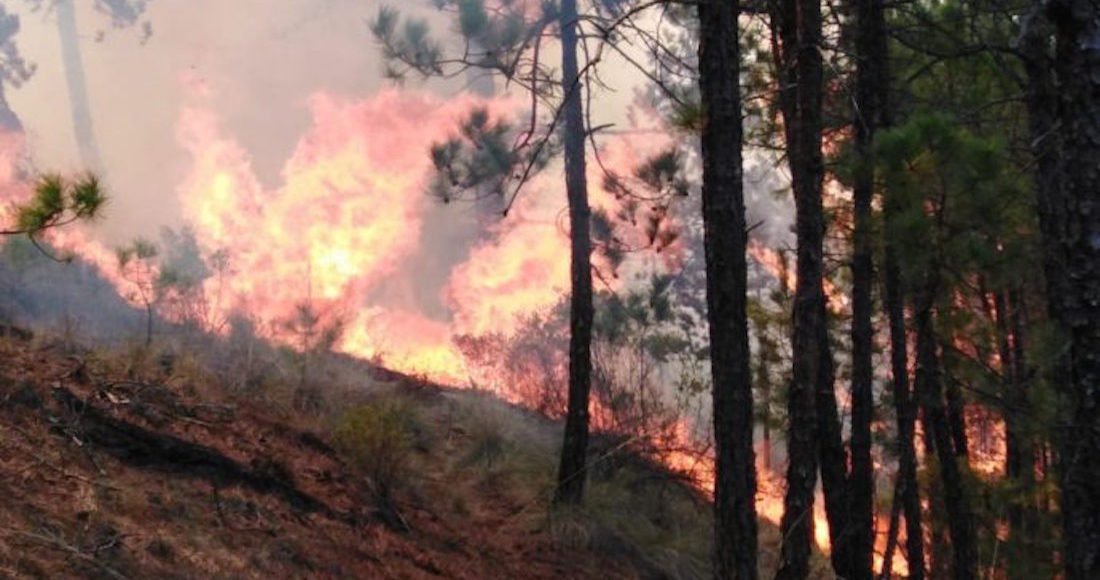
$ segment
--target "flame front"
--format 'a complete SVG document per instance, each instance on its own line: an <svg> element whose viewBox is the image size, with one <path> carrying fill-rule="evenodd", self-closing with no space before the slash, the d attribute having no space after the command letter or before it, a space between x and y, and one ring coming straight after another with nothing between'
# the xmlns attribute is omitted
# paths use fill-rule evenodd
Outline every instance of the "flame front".
<svg viewBox="0 0 1100 580"><path fill-rule="evenodd" d="M223 320L233 313L247 314L270 339L293 342L279 332L279 323L292 319L303 303L309 303L322 321L340 321L345 325L335 349L363 358L378 360L391 369L461 386L473 373L454 343L455 336L514 333L519 317L551 309L569 290L568 233L560 187L547 176L536 177L506 219L489 226L448 273L438 296L447 314L429 315L415 304L380 298L390 288L412 283L407 265L425 251L424 217L432 202L425 194L430 165L428 146L453 134L460 120L475 106L488 106L492 115L505 116L517 110L511 100L483 100L464 95L444 101L416 92L388 90L361 101L319 94L311 100L312 124L282 169L278 187L266 187L256 173L249 151L224 131L216 114L201 105L188 106L180 116L176 138L192 163L178 190L183 216L206 252L223 251L230 261L224 274L206 280L208 293L225 297L214 306ZM698 487L711 493L715 482L714 462L709 453L693 453L699 442L683 420L673 426L670 445L658 458L673 469L689 474ZM112 252L79 227L51 232L50 242L91 262L127 296L126 287ZM647 140L613 140L603 152L602 164L629 172L629 168L672 140L655 136ZM782 513L782 478L762 467L757 509L761 516L778 526ZM635 270L675 271L682 257L678 245L655 255L636 254ZM589 178L593 208L614 211L616 197L602 186L601 171L594 163ZM4 163L0 181L8 201L27 196L27 187L15 173L16 163ZM829 544L820 497L815 512L815 538L824 550ZM8 134L0 143L6 160L22 154L22 140ZM776 269L777 263L764 247L754 246L754 255ZM610 285L623 283L612 276L601 281Z"/></svg>

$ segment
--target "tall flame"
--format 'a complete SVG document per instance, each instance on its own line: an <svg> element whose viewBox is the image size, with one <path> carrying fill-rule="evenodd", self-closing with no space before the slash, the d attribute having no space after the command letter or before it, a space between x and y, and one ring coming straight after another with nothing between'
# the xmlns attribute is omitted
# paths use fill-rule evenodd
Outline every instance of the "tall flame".
<svg viewBox="0 0 1100 580"><path fill-rule="evenodd" d="M410 274L405 265L426 250L425 216L431 202L424 193L430 168L429 145L452 135L461 119L475 106L487 106L492 116L505 116L517 110L512 100L482 100L465 94L445 101L416 92L388 90L359 101L319 93L310 101L313 123L284 166L277 187L266 187L257 175L249 152L223 130L216 114L201 105L188 106L180 116L177 141L191 159L191 168L178 190L185 221L193 226L198 240L207 251L225 250L231 263L225 275L208 281L211 290L227 297L216 307L256 317L278 341L278 322L293 318L305 301L322 317L342 320L346 326L336 349L358 356L382 360L389 368L452 383L464 383L471 373L453 341L455 336L514 332L518 317L551 308L567 293L569 281L568 235L560 186L544 175L532 182L507 219L493 224L450 270L438 298L448 313L430 315L416 303L384 298L386 288L399 287ZM619 139L611 142L589 172L593 208L614 211L617 198L602 185L603 166L625 171L669 143L669 137L640 140ZM686 422L676 423L669 451L659 458L672 468L691 473L700 489L714 490L714 462L710 454L689 452L697 443ZM70 249L97 265L120 289L126 288L112 253L79 228L52 233L54 245ZM782 514L781 477L760 467L759 515L778 525ZM636 269L674 270L682 256L674 245L657 256L638 253ZM15 172L14 162L0 168L4 199L16 199L27 193ZM828 531L819 497L815 514L817 544L828 549ZM10 160L22 152L22 141L9 135L0 140L0 153ZM779 272L775 252L756 244L750 249L761 262ZM620 284L612 275L603 283Z"/></svg>

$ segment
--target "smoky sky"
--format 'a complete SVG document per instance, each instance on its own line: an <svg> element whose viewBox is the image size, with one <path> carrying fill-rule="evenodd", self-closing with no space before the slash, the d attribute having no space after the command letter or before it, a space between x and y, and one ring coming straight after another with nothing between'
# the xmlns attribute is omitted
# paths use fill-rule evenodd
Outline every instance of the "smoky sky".
<svg viewBox="0 0 1100 580"><path fill-rule="evenodd" d="M110 210L99 228L110 241L121 242L128 236L153 234L160 225L175 225L179 217L175 188L187 169L188 160L175 141L175 127L181 107L199 97L220 115L226 128L252 155L257 175L269 186L278 182L279 171L310 122L307 99L318 90L353 96L367 96L383 84L377 50L368 36L365 21L376 8L369 2L336 0L160 0L150 3L146 16L154 33L146 40L140 26L119 29L112 26L109 18L95 11L90 1L78 2L77 25L94 128L103 159L105 177L113 195ZM23 30L17 40L25 57L38 65L37 73L24 87L10 92L11 104L25 125L37 168L72 172L82 169L74 136L55 14L45 12L31 13L21 5L8 2L22 17ZM206 87L205 96L197 97L194 84Z"/></svg>
<svg viewBox="0 0 1100 580"><path fill-rule="evenodd" d="M122 243L136 235L154 235L161 225L179 226L177 188L190 162L176 143L175 128L181 108L199 98L222 119L226 130L251 153L256 174L268 188L278 185L281 168L310 123L308 99L319 90L352 98L367 97L386 85L379 50L368 33L367 22L382 3L370 0L155 0L148 3L146 13L130 27L116 28L109 17L95 10L93 0L77 0L76 22L95 136L101 152L104 176L113 196L110 208L97 230L108 243ZM76 143L55 12L44 10L32 12L25 3L9 1L4 4L22 17L22 30L17 40L24 57L38 66L36 74L25 86L8 92L11 105L24 124L35 163L40 170L77 171L83 169ZM595 105L613 119L620 118L640 79L618 67L609 66L607 76L620 77L619 90L602 94ZM399 3L404 13L427 18L435 35L445 38L451 26L446 16L435 12L427 1ZM410 81L407 86L454 94L467 83L459 81L448 83ZM147 37L146 21L153 32Z"/></svg>

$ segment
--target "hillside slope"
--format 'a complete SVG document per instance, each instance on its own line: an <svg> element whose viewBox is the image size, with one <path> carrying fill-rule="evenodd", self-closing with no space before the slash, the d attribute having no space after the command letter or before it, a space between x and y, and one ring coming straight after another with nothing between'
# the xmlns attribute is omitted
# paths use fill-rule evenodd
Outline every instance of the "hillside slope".
<svg viewBox="0 0 1100 580"><path fill-rule="evenodd" d="M486 420L483 405L441 390L390 385L415 404L421 434L414 445L414 473L388 502L378 502L366 480L335 450L326 429L302 427L302 422L248 399L210 396L217 390L173 369L170 357L140 368L121 366L100 355L20 336L0 338L0 565L0 577L33 578L242 578L326 577L331 578L628 578L666 575L609 532L602 541L585 528L584 541L571 541L570 522L549 521L537 493L516 492L519 473L502 471L543 452L529 449L509 455L504 448L543 438L538 425L512 418ZM506 426L486 436L484 425Z"/></svg>

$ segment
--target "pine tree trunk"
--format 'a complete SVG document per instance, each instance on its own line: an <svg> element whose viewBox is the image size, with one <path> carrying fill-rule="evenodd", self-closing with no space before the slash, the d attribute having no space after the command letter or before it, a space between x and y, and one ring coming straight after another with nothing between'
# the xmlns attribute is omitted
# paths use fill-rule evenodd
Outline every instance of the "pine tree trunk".
<svg viewBox="0 0 1100 580"><path fill-rule="evenodd" d="M859 159L853 189L854 227L852 265L852 310L851 337L852 350L851 405L851 452L850 497L851 561L850 578L859 580L872 578L873 572L874 526L874 476L871 449L871 426L873 419L873 328L872 323L874 274L872 236L872 203L874 195L874 173L873 144L881 110L885 104L887 44L883 0L855 0L856 53L855 148Z"/></svg>
<svg viewBox="0 0 1100 580"><path fill-rule="evenodd" d="M887 238L884 265L884 304L888 320L891 346L891 364L893 395L896 416L899 460L897 493L899 493L906 524L906 558L909 565L909 572L911 580L924 580L924 547L921 509L917 476L917 464L914 439L915 435L916 405L910 390L908 370L908 343L905 325L904 302L899 268L896 262L896 249ZM891 215L890 205L888 201L885 207L887 230L891 227Z"/></svg>
<svg viewBox="0 0 1100 580"><path fill-rule="evenodd" d="M1066 573L1068 580L1100 578L1100 106L1100 5L1091 0L1056 0L1046 4L1046 10L1055 31L1054 85L1033 88L1041 95L1052 96L1049 87L1058 87L1053 99L1039 99L1039 106L1055 101L1057 114L1050 127L1059 134L1054 144L1035 143L1037 157L1053 165L1043 168L1053 174L1039 175L1038 208L1043 237L1050 310L1066 342L1062 380L1056 383L1063 397L1065 429L1059 434L1061 491L1064 531ZM1040 109L1032 107L1033 125L1044 115Z"/></svg>
<svg viewBox="0 0 1100 580"><path fill-rule="evenodd" d="M1060 154L1060 134L1056 129L1058 110L1058 93L1055 83L1055 65L1049 48L1052 29L1045 15L1045 5L1036 1L1031 11L1022 21L1020 50L1027 75L1027 99L1029 135L1035 160L1034 181L1041 234L1041 242L1046 288L1048 311L1052 319L1058 321L1056 297L1065 293L1060 243L1055 218L1058 195L1058 158ZM1044 377L1051 385L1065 385L1069 379L1067 359L1063 356ZM1047 460L1049 445L1038 441L1041 467L1046 474L1052 464ZM1054 444L1061 447L1062 430L1057 430L1051 437ZM1019 366L1019 376L1027 377L1026 366ZM1035 505L1036 515L1038 510L1051 510L1050 506ZM1029 468L1020 465L1021 472ZM1021 513L1021 525L1025 515ZM1034 477L1033 466L1030 475Z"/></svg>
<svg viewBox="0 0 1100 580"><path fill-rule="evenodd" d="M796 210L797 262L797 280L793 311L793 380L788 392L788 457L787 484L781 528L783 538L778 575L782 579L800 579L807 577L813 527L813 506L819 448L817 395L826 375L831 376L831 365L822 365L828 358L826 303L823 288L823 244L825 229L822 204L823 161L821 148L823 73L819 47L822 30L820 3L795 0L773 0L770 5L773 34L779 48L776 55L780 87L779 100L783 116Z"/></svg>
<svg viewBox="0 0 1100 580"><path fill-rule="evenodd" d="M713 386L713 414L716 454L714 579L757 579L757 525L755 505L756 477L753 444L753 407L747 313L746 221L742 186L741 121L738 32L738 1L706 0L698 5L700 26L699 69L701 94L705 117L702 136L703 180L702 194L707 278L707 299Z"/></svg>
<svg viewBox="0 0 1100 580"><path fill-rule="evenodd" d="M1005 567L1010 579L1023 579L1037 576L1038 564L1043 556L1034 550L1033 536L1036 531L1033 526L1034 503L1034 444L1024 425L1025 415L1029 408L1026 363L1024 359L1022 307L1018 291L1006 292L996 292L994 299L998 345L1006 402L1004 410L1006 450L1005 457L1005 475L1017 489L1008 506L1009 539L1009 564Z"/></svg>
<svg viewBox="0 0 1100 580"><path fill-rule="evenodd" d="M818 442L819 464L826 515L830 538L830 559L838 577L853 578L853 529L851 523L851 499L848 492L848 468L849 458L844 443L835 391L835 376L831 357L827 346L819 349L818 378L815 391L815 401L818 430ZM827 345L829 341L827 326L822 324L818 344Z"/></svg>
<svg viewBox="0 0 1100 580"><path fill-rule="evenodd" d="M883 275L883 305L887 317L891 349L891 381L897 427L899 461L897 493L900 497L906 525L906 557L910 580L924 580L926 569L923 517L917 473L918 464L915 445L916 425L918 407L910 385L908 347L908 336L905 317L905 295L894 241L890 238L895 211L888 192L884 192L883 213L885 228ZM881 72L882 86L881 120L884 127L892 125L892 111L889 100L890 80L888 68L888 44L884 33L881 47L876 50L884 62Z"/></svg>
<svg viewBox="0 0 1100 580"><path fill-rule="evenodd" d="M761 443L762 461L763 468L767 472L771 472L773 465L773 453L774 447L772 433L772 424L773 418L770 412L771 403L773 396L770 377L766 377L768 371L761 374L761 399L764 403L761 429L762 433Z"/></svg>
<svg viewBox="0 0 1100 580"><path fill-rule="evenodd" d="M887 539L883 553L882 566L878 577L883 580L888 580L891 576L893 569L893 559L897 546L900 530L900 523L902 508L902 482L900 476L895 479L894 493L892 498L890 515L887 532Z"/></svg>
<svg viewBox="0 0 1100 580"><path fill-rule="evenodd" d="M577 63L577 15L576 0L562 0L560 18L562 53L562 74L564 89L564 154L566 185L569 209L571 248L571 293L568 406L555 501L559 503L577 504L583 500L585 482L589 424L589 396L592 368L591 353L592 327L594 314L591 264L590 213L586 182L585 131Z"/></svg>
<svg viewBox="0 0 1100 580"><path fill-rule="evenodd" d="M82 162L88 170L97 171L102 170L101 156L96 139L91 114L84 66L80 49L76 18L75 0L57 0L55 6L64 70L69 93L74 134Z"/></svg>
<svg viewBox="0 0 1100 580"><path fill-rule="evenodd" d="M941 372L941 379L945 389L948 421L950 428L953 447L956 457L965 460L969 459L969 444L965 420L965 406L959 383L952 377ZM951 360L945 360L943 366L947 368L955 368L950 365ZM944 354L945 359L953 355Z"/></svg>
<svg viewBox="0 0 1100 580"><path fill-rule="evenodd" d="M933 264L926 275L929 280L926 286L920 293L915 310L915 320L917 343L916 394L926 418L925 423L930 432L930 439L939 465L952 554L952 577L958 580L968 580L976 578L976 553L972 517L944 402L945 397L938 353L938 343L934 326L934 298L937 286L935 270L938 266Z"/></svg>
<svg viewBox="0 0 1100 580"><path fill-rule="evenodd" d="M900 271L893 242L887 236L884 263L884 304L887 316L891 343L891 379L896 418L899 460L897 493L899 493L906 524L906 556L911 580L923 580L925 573L925 557L923 524L924 518L920 502L920 493L917 477L917 458L914 438L917 416L917 404L910 388L908 362L908 337L905 325L905 313L904 298ZM888 197L884 206L886 230L890 232L893 216L892 205Z"/></svg>

